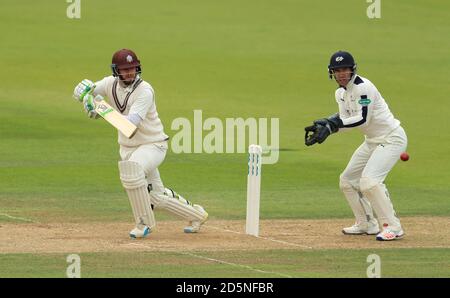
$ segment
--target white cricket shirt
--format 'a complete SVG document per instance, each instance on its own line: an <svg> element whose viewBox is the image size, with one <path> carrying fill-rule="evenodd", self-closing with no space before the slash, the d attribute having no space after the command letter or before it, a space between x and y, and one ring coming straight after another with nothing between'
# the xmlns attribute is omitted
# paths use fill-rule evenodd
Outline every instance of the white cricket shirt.
<svg viewBox="0 0 450 298"><path fill-rule="evenodd" d="M382 139L400 126L400 121L395 119L384 99L373 83L367 79L356 74L352 80L348 83L346 87L341 87L336 90L335 97L339 107L339 114L345 128L358 127L365 135L367 141L372 141L376 142Z"/></svg>
<svg viewBox="0 0 450 298"><path fill-rule="evenodd" d="M107 98L107 100L117 111L126 116L130 114L137 114L143 120L137 125L138 129L135 135L130 139L118 131L118 143L123 146L134 147L144 144L160 142L168 139L168 137L164 132L163 126L157 112L155 100L155 94L153 89L150 84L144 81L138 76L133 84L124 88L120 85L118 77L109 76L95 83L96 87L94 91L94 95L101 95Z"/></svg>

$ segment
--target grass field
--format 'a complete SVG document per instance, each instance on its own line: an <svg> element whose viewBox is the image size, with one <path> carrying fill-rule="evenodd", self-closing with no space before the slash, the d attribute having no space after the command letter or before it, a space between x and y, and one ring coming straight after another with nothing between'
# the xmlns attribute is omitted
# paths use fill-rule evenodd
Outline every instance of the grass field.
<svg viewBox="0 0 450 298"><path fill-rule="evenodd" d="M67 1L18 1L1 3L0 20L2 31L0 93L0 234L13 237L0 240L0 277L65 277L67 250L63 241L58 242L60 251L10 249L19 240L18 247L26 247L27 239L9 234L9 228L35 239L26 229L48 227L48 232L42 240L92 241L96 239L78 237L71 225L83 224L82 231L89 225L116 227L114 245L125 245L123 249L111 251L70 251L82 257L82 277L365 277L367 267L366 256L376 252L384 262L382 277L449 277L450 218L449 154L450 136L447 132L450 112L448 79L450 39L449 3L440 0L418 1L382 1L381 19L368 19L366 1L266 1L154 1L134 0L126 2L115 0L81 1L81 19L69 19L66 15ZM335 84L327 78L328 58L334 51L344 49L353 53L358 63L358 71L375 83L408 134L410 161L398 163L386 180L398 215L409 218L412 235L407 233L406 244L382 245L369 238L359 240L336 237L335 241L363 243L353 249L310 245L313 249L280 245L273 248L262 244L252 249L221 248L221 235L231 241L233 236L224 230L242 231L246 205L246 154L177 154L169 152L160 170L164 183L208 210L212 223L204 232L205 239L218 242L214 250L206 244L183 253L183 248L164 246L164 229L157 230L150 238L141 241L148 249L128 251L126 237L132 222L131 210L118 176L118 149L116 132L106 122L88 120L80 104L71 98L74 86L84 78L98 80L110 74L109 66L112 53L123 47L135 49L143 65L143 77L156 89L158 110L168 135L173 136L172 121L180 116L193 120L193 110L202 109L204 118L280 118L280 156L277 164L264 166L262 180L261 219L273 221L283 242L302 245L302 229L283 230L282 220L299 221L300 226L309 227L303 220L337 220L328 232L340 234L341 223L350 224L352 214L338 186L338 176L363 138L357 130L332 136L321 146L307 147L303 145L303 128L314 119L334 113L337 108L334 99ZM430 237L427 225L420 230L413 228L422 223L414 218L442 221L442 243L429 241L422 245L411 240ZM157 219L170 225L168 237L182 245L185 241L202 241L202 232L190 239L172 229L173 217L157 213ZM262 234L277 240L277 232L262 230ZM55 228L59 223L69 230L64 236ZM227 221L243 223L228 228ZM236 234L244 241L248 236Z"/></svg>

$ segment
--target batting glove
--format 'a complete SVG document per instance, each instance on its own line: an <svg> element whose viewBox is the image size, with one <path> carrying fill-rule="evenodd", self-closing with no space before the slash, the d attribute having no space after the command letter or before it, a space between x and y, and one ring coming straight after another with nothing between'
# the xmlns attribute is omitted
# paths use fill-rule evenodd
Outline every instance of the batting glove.
<svg viewBox="0 0 450 298"><path fill-rule="evenodd" d="M91 81L87 79L85 79L77 85L74 90L74 95L73 93L74 98L81 102L83 101L86 94L91 94L95 87L95 84Z"/></svg>
<svg viewBox="0 0 450 298"><path fill-rule="evenodd" d="M97 119L99 116L97 112L95 110L95 105L94 98L92 94L88 94L84 96L83 101L83 106L89 118L93 119Z"/></svg>

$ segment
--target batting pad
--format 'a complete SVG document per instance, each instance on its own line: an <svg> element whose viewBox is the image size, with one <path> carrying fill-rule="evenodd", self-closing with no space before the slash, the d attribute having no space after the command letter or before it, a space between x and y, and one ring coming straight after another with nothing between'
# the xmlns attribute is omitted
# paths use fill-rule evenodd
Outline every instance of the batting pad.
<svg viewBox="0 0 450 298"><path fill-rule="evenodd" d="M342 178L340 181L340 189L341 189L351 208L354 214L357 223L363 223L368 221L367 218L365 210L361 202L361 199L359 194L357 190L355 190L351 184Z"/></svg>
<svg viewBox="0 0 450 298"><path fill-rule="evenodd" d="M374 179L363 177L360 181L361 192L365 195L370 202L373 209L377 215L377 218L380 224L382 225L386 223L390 226L394 228L400 228L401 226L400 221L397 217L388 193L384 184L380 183Z"/></svg>
<svg viewBox="0 0 450 298"><path fill-rule="evenodd" d="M118 163L121 182L127 193L132 209L137 226L141 225L145 225L152 229L156 224L153 211L151 205L150 198L147 189L147 183L143 169L138 163L130 161L121 161Z"/></svg>
<svg viewBox="0 0 450 298"><path fill-rule="evenodd" d="M200 207L191 203L173 191L169 190L164 193L160 193L153 191L150 192L151 199L156 208L160 208L172 213L186 220L191 221L203 221L208 214Z"/></svg>

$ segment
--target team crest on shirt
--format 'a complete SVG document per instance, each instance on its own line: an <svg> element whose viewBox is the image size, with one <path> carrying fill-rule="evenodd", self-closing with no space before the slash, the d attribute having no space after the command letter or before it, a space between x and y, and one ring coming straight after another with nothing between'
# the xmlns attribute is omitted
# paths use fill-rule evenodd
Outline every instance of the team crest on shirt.
<svg viewBox="0 0 450 298"><path fill-rule="evenodd" d="M127 62L131 63L132 61L133 63L133 57L130 55L129 54L126 58Z"/></svg>

